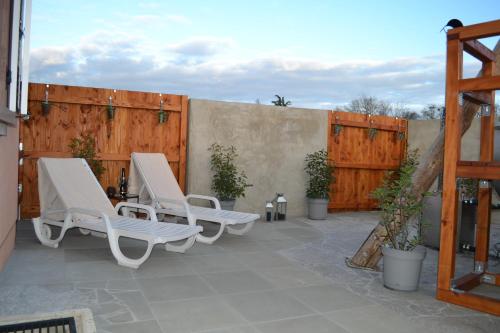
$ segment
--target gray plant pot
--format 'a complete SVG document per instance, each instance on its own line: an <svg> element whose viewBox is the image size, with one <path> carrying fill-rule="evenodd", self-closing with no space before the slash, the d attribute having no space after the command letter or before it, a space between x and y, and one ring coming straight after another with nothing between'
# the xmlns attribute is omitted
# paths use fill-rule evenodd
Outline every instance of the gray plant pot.
<svg viewBox="0 0 500 333"><path fill-rule="evenodd" d="M382 248L383 258L383 278L384 286L392 290L407 291L416 291L418 288L422 266L422 263L426 255L426 248L422 246L418 246L412 251L401 251L385 246Z"/></svg>
<svg viewBox="0 0 500 333"><path fill-rule="evenodd" d="M316 199L308 198L308 215L309 219L316 220L322 220L326 219L328 212L328 199Z"/></svg>
<svg viewBox="0 0 500 333"><path fill-rule="evenodd" d="M219 200L220 202L221 208L222 210L226 210L233 211L234 210L235 202L237 200Z"/></svg>

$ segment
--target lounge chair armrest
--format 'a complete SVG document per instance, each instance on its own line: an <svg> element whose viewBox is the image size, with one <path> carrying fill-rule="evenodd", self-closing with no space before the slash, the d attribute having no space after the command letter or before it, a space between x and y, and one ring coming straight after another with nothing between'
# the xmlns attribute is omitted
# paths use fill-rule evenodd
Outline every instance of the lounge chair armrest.
<svg viewBox="0 0 500 333"><path fill-rule="evenodd" d="M188 200L192 198L197 199L199 199L211 201L214 203L216 209L220 210L221 208L219 200L215 197L202 195L194 194L188 194L186 197Z"/></svg>
<svg viewBox="0 0 500 333"><path fill-rule="evenodd" d="M119 202L115 207L115 211L118 213L122 207L127 207L139 209L144 210L148 213L148 219L154 222L158 222L156 215L156 213L153 207L146 205L138 203L128 202Z"/></svg>

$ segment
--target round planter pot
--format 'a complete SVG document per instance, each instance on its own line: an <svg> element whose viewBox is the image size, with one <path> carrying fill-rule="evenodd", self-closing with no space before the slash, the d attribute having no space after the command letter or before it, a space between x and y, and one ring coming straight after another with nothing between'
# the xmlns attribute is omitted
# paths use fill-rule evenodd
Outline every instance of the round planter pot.
<svg viewBox="0 0 500 333"><path fill-rule="evenodd" d="M232 211L234 210L235 202L237 200L220 200L221 209L223 210L227 210Z"/></svg>
<svg viewBox="0 0 500 333"><path fill-rule="evenodd" d="M308 198L308 218L314 220L322 220L326 219L328 212L328 199L316 199Z"/></svg>
<svg viewBox="0 0 500 333"><path fill-rule="evenodd" d="M384 286L390 289L402 291L414 291L418 289L422 265L422 263L426 255L426 248L422 246L418 246L412 251L402 251L387 247L382 247L383 259L383 278Z"/></svg>

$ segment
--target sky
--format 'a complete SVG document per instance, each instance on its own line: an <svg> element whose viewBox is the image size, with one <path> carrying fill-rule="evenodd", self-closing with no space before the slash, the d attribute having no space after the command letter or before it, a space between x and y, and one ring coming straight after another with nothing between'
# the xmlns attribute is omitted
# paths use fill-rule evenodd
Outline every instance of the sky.
<svg viewBox="0 0 500 333"><path fill-rule="evenodd" d="M180 94L195 98L269 104L276 94L283 96L296 107L330 109L344 105L361 96L369 96L417 110L431 103L442 104L444 100L445 49L446 35L440 30L450 18L459 18L465 25L500 19L500 0L469 1L455 0L320 1L316 0L277 1L267 0L237 1L211 0L199 1L57 0L33 0L30 63L30 81L37 82ZM467 56L464 60L464 73L472 78L479 69L479 63ZM490 38L482 41L492 49L498 40Z"/></svg>

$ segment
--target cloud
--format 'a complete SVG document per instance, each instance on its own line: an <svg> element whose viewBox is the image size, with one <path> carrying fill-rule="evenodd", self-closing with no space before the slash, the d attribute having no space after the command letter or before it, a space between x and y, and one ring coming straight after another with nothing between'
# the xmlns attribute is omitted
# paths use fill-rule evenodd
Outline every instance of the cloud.
<svg viewBox="0 0 500 333"><path fill-rule="evenodd" d="M360 60L345 62L332 62L276 56L262 56L257 58L243 59L228 56L225 52L235 44L230 38L198 37L177 44L169 45L161 52L145 47L147 43L139 36L111 35L104 32L98 32L69 47L56 47L34 48L31 53L30 81L53 83L184 94L197 98L251 102L259 99L265 104L269 104L276 94L283 95L297 107L331 108L345 104L361 95L373 96L390 102L407 104L415 108L431 103L443 103L445 59L444 55L419 58L403 58L384 61Z"/></svg>
<svg viewBox="0 0 500 333"><path fill-rule="evenodd" d="M231 39L227 38L203 37L195 37L197 38L192 38L185 41L167 46L167 50L169 51L187 56L206 56L215 54L227 49L235 43Z"/></svg>

